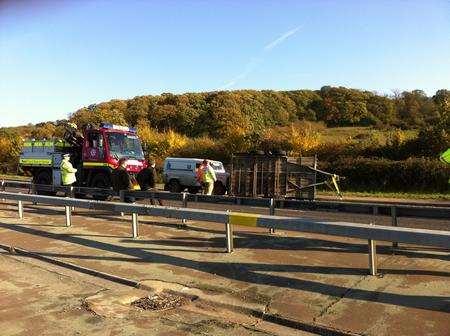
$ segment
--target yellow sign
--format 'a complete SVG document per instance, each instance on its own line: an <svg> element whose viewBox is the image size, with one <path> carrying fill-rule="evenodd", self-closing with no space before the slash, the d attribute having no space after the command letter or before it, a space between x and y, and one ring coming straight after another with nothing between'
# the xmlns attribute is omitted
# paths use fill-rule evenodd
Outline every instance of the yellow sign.
<svg viewBox="0 0 450 336"><path fill-rule="evenodd" d="M257 220L260 216L259 214L245 213L230 212L229 217L230 224L235 225L249 226L256 227L257 225Z"/></svg>

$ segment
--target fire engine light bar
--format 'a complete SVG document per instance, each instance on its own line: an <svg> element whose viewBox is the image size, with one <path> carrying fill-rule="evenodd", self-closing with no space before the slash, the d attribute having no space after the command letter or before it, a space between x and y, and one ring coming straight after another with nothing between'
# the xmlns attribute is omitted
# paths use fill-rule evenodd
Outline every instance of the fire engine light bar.
<svg viewBox="0 0 450 336"><path fill-rule="evenodd" d="M110 123L102 122L100 125L101 128L108 129L116 129L118 130L131 132L136 133L136 128L130 128L126 126L115 125Z"/></svg>
<svg viewBox="0 0 450 336"><path fill-rule="evenodd" d="M100 125L101 128L110 129L114 128L112 127L114 126L110 123L102 122Z"/></svg>

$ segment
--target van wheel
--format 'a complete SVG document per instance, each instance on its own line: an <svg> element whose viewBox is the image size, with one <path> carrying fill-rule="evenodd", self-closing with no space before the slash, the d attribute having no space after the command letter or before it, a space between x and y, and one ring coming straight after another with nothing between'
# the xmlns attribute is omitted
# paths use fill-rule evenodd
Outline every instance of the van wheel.
<svg viewBox="0 0 450 336"><path fill-rule="evenodd" d="M202 188L198 187L189 187L188 190L189 193L193 194L197 194L200 190Z"/></svg>
<svg viewBox="0 0 450 336"><path fill-rule="evenodd" d="M169 191L174 193L178 193L182 191L182 187L178 180L173 179L171 180L170 180L167 187Z"/></svg>
<svg viewBox="0 0 450 336"><path fill-rule="evenodd" d="M51 191L52 180L51 179L51 174L47 171L44 170L39 173L36 177L34 181L35 184L37 184L36 189L37 194L42 195L55 196L57 192Z"/></svg>
<svg viewBox="0 0 450 336"><path fill-rule="evenodd" d="M226 189L221 182L216 182L214 183L214 187L213 194L216 195L225 195L226 191Z"/></svg>
<svg viewBox="0 0 450 336"><path fill-rule="evenodd" d="M101 189L109 189L110 185L109 180L104 174L97 174L93 179L91 183L91 187ZM93 194L92 197L97 200L107 200L109 197L109 195L95 194Z"/></svg>

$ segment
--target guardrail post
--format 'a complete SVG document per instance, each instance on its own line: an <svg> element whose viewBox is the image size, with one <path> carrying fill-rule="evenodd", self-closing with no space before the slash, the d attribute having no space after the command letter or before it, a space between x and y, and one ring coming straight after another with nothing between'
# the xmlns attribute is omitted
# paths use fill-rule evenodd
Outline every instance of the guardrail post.
<svg viewBox="0 0 450 336"><path fill-rule="evenodd" d="M6 191L5 181L3 179L1 182L1 191ZM5 201L4 197L2 200L3 201Z"/></svg>
<svg viewBox="0 0 450 336"><path fill-rule="evenodd" d="M31 185L31 193L35 195L37 194L37 191L36 184L32 182ZM37 202L32 202L33 205L37 205Z"/></svg>
<svg viewBox="0 0 450 336"><path fill-rule="evenodd" d="M269 205L269 215L274 216L275 214L275 203L273 198L270 198ZM271 233L271 234L275 233L275 229L272 227L270 228L269 229L269 233Z"/></svg>
<svg viewBox="0 0 450 336"><path fill-rule="evenodd" d="M66 186L65 192L64 193L66 194L66 198L72 197L70 198L75 198L75 194L73 190L73 186ZM70 208L71 211L75 211L75 207L73 206L71 207Z"/></svg>
<svg viewBox="0 0 450 336"><path fill-rule="evenodd" d="M6 191L6 184L5 180L2 180L1 189L2 191ZM4 198L2 198L2 201L6 201L6 199Z"/></svg>
<svg viewBox="0 0 450 336"><path fill-rule="evenodd" d="M398 226L397 215L396 207L394 206L392 206L391 209L391 224L393 227L397 227ZM398 242L393 242L392 245L393 248L398 248Z"/></svg>
<svg viewBox="0 0 450 336"><path fill-rule="evenodd" d="M65 205L65 215L66 223L66 227L71 227L72 223L71 212L72 212L72 208L73 207Z"/></svg>
<svg viewBox="0 0 450 336"><path fill-rule="evenodd" d="M138 214L136 213L132 213L132 236L133 238L137 238L138 236Z"/></svg>
<svg viewBox="0 0 450 336"><path fill-rule="evenodd" d="M228 218L225 229L226 233L226 252L229 253L233 252L234 248L233 235L233 230L232 225L230 222L230 212L231 211L227 210L228 216Z"/></svg>
<svg viewBox="0 0 450 336"><path fill-rule="evenodd" d="M123 202L121 203L125 202L125 190L120 190L119 193L120 202ZM120 213L122 217L124 216L124 212L122 212Z"/></svg>
<svg viewBox="0 0 450 336"><path fill-rule="evenodd" d="M371 239L368 240L369 258L369 271L370 275L374 276L377 275L377 258L376 245L376 241ZM373 225L372 223L369 225Z"/></svg>
<svg viewBox="0 0 450 336"><path fill-rule="evenodd" d="M23 206L23 202L22 200L18 200L18 213L19 219L23 219L24 215Z"/></svg>
<svg viewBox="0 0 450 336"><path fill-rule="evenodd" d="M187 208L188 207L187 202L188 204L187 200L187 196L186 192L183 192L182 195L182 206L183 208ZM187 220L183 218L182 221L182 225L186 225L187 221Z"/></svg>
<svg viewBox="0 0 450 336"><path fill-rule="evenodd" d="M70 187L69 194L71 198L75 198L74 189L75 188L71 185ZM71 211L74 211L75 209L75 208L73 205L71 208Z"/></svg>

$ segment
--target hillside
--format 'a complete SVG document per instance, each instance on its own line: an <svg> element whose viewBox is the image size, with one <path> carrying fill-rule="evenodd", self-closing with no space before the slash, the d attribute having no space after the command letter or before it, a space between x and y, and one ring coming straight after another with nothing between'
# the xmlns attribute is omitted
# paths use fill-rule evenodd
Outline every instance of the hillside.
<svg viewBox="0 0 450 336"><path fill-rule="evenodd" d="M285 91L257 91L251 90L190 93L175 95L168 93L157 96L142 96L126 100L114 100L83 108L72 114L71 119L80 124L89 122L97 123L105 119L131 125L146 123L160 131L172 130L191 137L206 135L217 138L238 128L247 134L259 133L267 127L284 126L299 120L320 121L329 126L360 126L395 127L405 129L423 127L431 124L440 119L439 104L450 96L450 91L440 90L432 97L427 97L421 90L399 93L393 96L382 96L372 92L336 87L326 86L317 91L307 90Z"/></svg>
<svg viewBox="0 0 450 336"><path fill-rule="evenodd" d="M262 91L248 90L182 94L176 95L168 93L156 96L141 96L126 100L114 100L84 107L69 116L70 121L82 126L88 123L95 124L105 121L136 126L148 156L161 160L167 155L206 157L227 162L233 152L257 149L269 150L282 149L294 155L317 155L324 166L348 175L357 175L360 169L377 171L371 173L383 178L391 174L388 170L394 167L408 167L413 172L406 182L396 184L395 189L443 190L447 187L448 169L437 161L438 154L450 146L449 125L450 90L440 90L432 97L428 97L421 91L404 92L389 96L382 96L372 92L327 86L319 90L273 91ZM21 137L48 138L62 135L65 120L34 125L0 129L0 162L3 171L15 171ZM354 188L366 188L392 190L393 186L389 179L382 183L367 184L364 175L352 178ZM409 160L408 164L393 165L390 161Z"/></svg>

